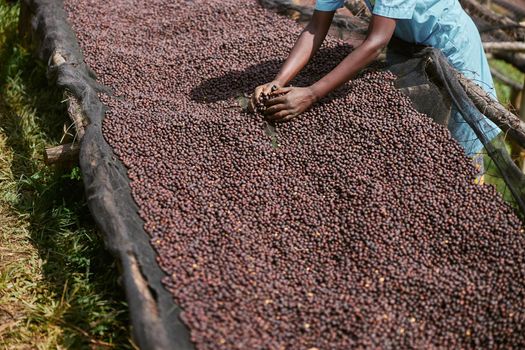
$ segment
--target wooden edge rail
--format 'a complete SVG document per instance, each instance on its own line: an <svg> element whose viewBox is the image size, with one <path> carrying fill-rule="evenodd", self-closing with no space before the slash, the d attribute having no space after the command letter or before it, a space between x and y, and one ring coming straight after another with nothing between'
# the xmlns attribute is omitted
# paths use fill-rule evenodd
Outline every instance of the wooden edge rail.
<svg viewBox="0 0 525 350"><path fill-rule="evenodd" d="M471 14L481 18L488 22L489 24L512 28L513 26L515 28L510 31L501 29L497 29L492 32L496 39L505 42L509 42L516 39L516 33L523 37L525 34L525 29L520 28L516 28L516 26L520 26L521 24L505 16L498 14L474 0L462 0L461 5ZM495 58L503 60L519 69L520 71L525 72L525 54L518 52L506 51L500 50L498 51L493 51L494 57Z"/></svg>
<svg viewBox="0 0 525 350"><path fill-rule="evenodd" d="M485 6L474 0L462 0L461 4L464 8L474 12L479 16L483 18L492 24L496 24L506 26L518 26L519 28L519 23L515 21L504 15L498 14L496 13L486 6Z"/></svg>
<svg viewBox="0 0 525 350"><path fill-rule="evenodd" d="M518 17L525 17L525 5L523 1L501 0L493 0L495 4L499 5Z"/></svg>
<svg viewBox="0 0 525 350"><path fill-rule="evenodd" d="M278 12L292 12L294 11L300 14L300 20L307 20L313 16L313 8L297 5L291 0L258 0L259 4L265 8L276 10ZM332 22L335 27L354 31L361 34L366 34L368 27L368 23L362 19L355 16L345 16L336 13Z"/></svg>
<svg viewBox="0 0 525 350"><path fill-rule="evenodd" d="M76 132L73 142L45 149L44 154L44 162L49 165L56 164L67 164L77 162L80 149L79 141L84 137L87 120L85 117L80 104L77 98L73 96L70 92L64 90L64 95L67 106L67 113L73 124ZM58 52L54 52L51 58L54 66L58 67L61 65L66 63L66 58Z"/></svg>
<svg viewBox="0 0 525 350"><path fill-rule="evenodd" d="M498 51L517 52L525 52L525 42L483 42L483 46L485 51L488 52Z"/></svg>
<svg viewBox="0 0 525 350"><path fill-rule="evenodd" d="M79 143L70 143L45 149L44 156L44 160L47 165L58 164L65 164L72 163L78 161L78 157L80 149Z"/></svg>
<svg viewBox="0 0 525 350"><path fill-rule="evenodd" d="M511 78L510 78L496 69L495 68L491 68L490 70L493 77L498 80L512 88L514 90L520 91L524 88L523 84L518 82Z"/></svg>
<svg viewBox="0 0 525 350"><path fill-rule="evenodd" d="M497 51L493 53L493 57L499 59L500 59L512 65L522 72L524 72L525 74L525 54L521 53L516 53L501 51Z"/></svg>
<svg viewBox="0 0 525 350"><path fill-rule="evenodd" d="M67 111L69 116L75 127L76 133L76 139L81 140L85 133L85 128L87 125L87 119L84 114L81 107L80 103L76 97L72 95L69 91L63 92L67 102Z"/></svg>
<svg viewBox="0 0 525 350"><path fill-rule="evenodd" d="M525 148L525 122L521 121L518 117L509 111L497 101L495 100L480 87L469 79L458 73L458 79L468 96L479 110L483 114L492 121L504 132L506 136L512 139L521 146Z"/></svg>
<svg viewBox="0 0 525 350"><path fill-rule="evenodd" d="M360 17L358 18L363 18L367 21L369 21L371 16L370 10L369 10L367 6L363 0L347 0L345 3L345 7L355 16Z"/></svg>

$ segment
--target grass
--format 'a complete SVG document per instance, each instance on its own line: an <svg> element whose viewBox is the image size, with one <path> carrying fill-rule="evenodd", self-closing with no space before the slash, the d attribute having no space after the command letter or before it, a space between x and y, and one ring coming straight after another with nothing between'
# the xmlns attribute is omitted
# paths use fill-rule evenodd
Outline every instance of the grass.
<svg viewBox="0 0 525 350"><path fill-rule="evenodd" d="M48 85L45 75L45 67L18 44L17 25L19 6L7 4L4 0L0 0L0 349L52 349L135 348L130 339L127 310L122 289L117 283L115 262L106 252L87 208L79 169L49 167L44 164L42 154L45 146L58 144L63 135L64 124L67 120L62 94Z"/></svg>

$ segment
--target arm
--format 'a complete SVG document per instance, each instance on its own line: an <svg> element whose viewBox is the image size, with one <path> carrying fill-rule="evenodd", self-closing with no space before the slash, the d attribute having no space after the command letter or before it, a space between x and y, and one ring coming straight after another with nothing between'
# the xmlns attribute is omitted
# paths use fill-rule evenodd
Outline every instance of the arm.
<svg viewBox="0 0 525 350"><path fill-rule="evenodd" d="M285 86L298 74L315 54L324 41L329 29L335 12L329 12L319 11L315 10L313 15L310 21L300 35L288 57L274 80L280 84L280 86Z"/></svg>
<svg viewBox="0 0 525 350"><path fill-rule="evenodd" d="M328 32L335 12L319 11L315 10L309 23L301 33L285 62L273 81L256 88L250 102L252 111L261 93L270 94L272 86L282 87L286 85L301 71L311 58L317 51L322 44Z"/></svg>
<svg viewBox="0 0 525 350"><path fill-rule="evenodd" d="M295 117L306 110L314 103L352 78L362 69L375 60L382 50L389 42L394 32L396 25L396 20L390 18L374 15L370 23L367 37L363 43L351 53L334 69L321 79L309 87L301 88L294 88L290 87L277 89L273 94L285 94L268 101L267 106L268 106L267 113L268 119L276 121L286 121Z"/></svg>

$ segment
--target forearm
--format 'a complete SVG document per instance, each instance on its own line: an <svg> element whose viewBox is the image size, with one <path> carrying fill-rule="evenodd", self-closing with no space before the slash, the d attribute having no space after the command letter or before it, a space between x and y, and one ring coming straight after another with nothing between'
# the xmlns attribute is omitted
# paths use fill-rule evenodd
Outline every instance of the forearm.
<svg viewBox="0 0 525 350"><path fill-rule="evenodd" d="M320 13L316 12L312 20L300 35L289 55L279 72L274 80L278 82L282 86L287 85L306 65L319 49L325 38L329 29L331 21L333 17L333 13Z"/></svg>
<svg viewBox="0 0 525 350"><path fill-rule="evenodd" d="M312 90L317 100L322 98L348 81L357 75L359 71L366 67L377 58L384 46L365 41L364 43L351 53L337 66L330 72L310 87Z"/></svg>
<svg viewBox="0 0 525 350"><path fill-rule="evenodd" d="M267 109L265 113L267 119L276 122L286 122L307 110L312 104L352 78L363 68L375 60L384 47L388 44L394 32L396 25L395 19L374 15L370 23L367 37L365 41L342 61L338 66L316 83L309 87L281 87L274 92L276 96L266 102ZM297 59L290 59L289 68L282 70L283 82L287 83L308 61L315 49L321 45L312 40L310 45L297 45L301 50L297 49ZM301 52L305 47L310 49Z"/></svg>

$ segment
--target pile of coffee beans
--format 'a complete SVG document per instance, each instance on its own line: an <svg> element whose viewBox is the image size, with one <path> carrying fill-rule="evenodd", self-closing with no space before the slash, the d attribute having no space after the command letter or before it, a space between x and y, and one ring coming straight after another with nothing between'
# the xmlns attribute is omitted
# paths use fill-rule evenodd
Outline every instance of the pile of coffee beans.
<svg viewBox="0 0 525 350"><path fill-rule="evenodd" d="M217 0L169 1L113 1L65 0L66 7L89 64L120 98L103 97L110 109L103 123L103 134L127 168L131 189L166 276L164 283L184 311L182 315L197 349L317 349L386 348L390 349L525 348L525 236L520 221L491 186L474 185L475 169L446 129L415 111L408 99L394 88L392 73L369 69L291 122L276 126L280 147L273 147L260 116L244 112L238 105L239 98L273 79L301 29L295 22L262 9L255 1ZM337 65L352 50L343 43L329 37L320 51L292 85L308 85Z"/></svg>

